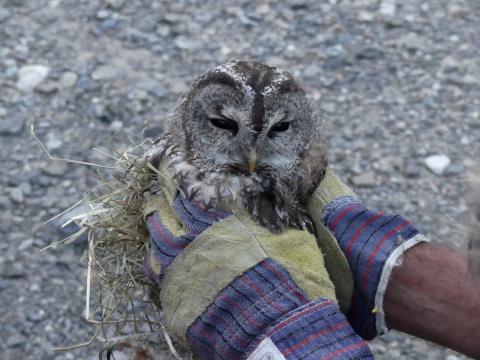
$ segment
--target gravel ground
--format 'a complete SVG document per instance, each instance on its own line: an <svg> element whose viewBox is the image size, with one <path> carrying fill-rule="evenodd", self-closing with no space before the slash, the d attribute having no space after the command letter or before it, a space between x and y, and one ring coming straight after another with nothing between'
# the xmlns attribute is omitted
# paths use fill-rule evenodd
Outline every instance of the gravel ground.
<svg viewBox="0 0 480 360"><path fill-rule="evenodd" d="M458 1L442 0L343 0L238 1L186 0L171 2L156 0L0 0L0 234L0 305L1 359L96 359L97 347L84 348L68 353L55 353L53 347L85 341L92 331L82 320L85 270L79 259L84 243L42 253L38 251L61 236L55 227L43 222L76 202L94 182L93 169L49 161L29 132L30 123L36 121L38 135L53 155L105 164L110 160L91 149L121 149L129 138L138 141L138 135L146 123L148 136L158 134L164 116L197 73L233 58L254 59L287 69L299 78L324 114L331 150L331 164L371 207L399 212L415 221L433 240L459 248L464 248L462 226L467 208L465 179L480 154L479 59L480 2L473 0ZM370 343L378 359L465 359L459 354L417 339L393 332Z"/></svg>

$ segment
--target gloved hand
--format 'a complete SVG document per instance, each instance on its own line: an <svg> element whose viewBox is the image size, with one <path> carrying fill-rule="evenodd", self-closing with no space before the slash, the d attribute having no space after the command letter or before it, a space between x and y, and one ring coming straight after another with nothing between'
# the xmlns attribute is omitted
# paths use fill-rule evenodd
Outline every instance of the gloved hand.
<svg viewBox="0 0 480 360"><path fill-rule="evenodd" d="M305 231L291 229L276 235L256 224L244 213L231 214L221 211L210 211L188 201L178 192L171 197L166 191L148 201L145 213L151 236L152 251L146 262L147 272L160 282L162 287L160 299L169 332L184 344L191 347L195 353L205 359L316 359L325 357L350 358L374 358L361 338L355 334L337 305L334 287L325 268L324 259L313 236Z"/></svg>
<svg viewBox="0 0 480 360"><path fill-rule="evenodd" d="M401 216L368 210L349 188L328 169L326 176L312 197L310 207L314 219L322 219L324 223L335 236L349 263L354 279L354 292L351 307L348 314L348 318L356 332L366 339L372 339L378 334L385 333L388 329L385 323L385 317L383 309L383 299L393 268L401 263L403 254L414 245L427 240L412 223Z"/></svg>

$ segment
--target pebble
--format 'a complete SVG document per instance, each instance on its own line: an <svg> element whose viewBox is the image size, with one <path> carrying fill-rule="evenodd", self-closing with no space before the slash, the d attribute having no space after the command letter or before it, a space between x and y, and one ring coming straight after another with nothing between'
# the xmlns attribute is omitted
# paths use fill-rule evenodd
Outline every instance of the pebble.
<svg viewBox="0 0 480 360"><path fill-rule="evenodd" d="M57 135L53 133L49 133L47 136L47 140L45 143L46 148L51 151L54 150L61 148L63 145L63 141Z"/></svg>
<svg viewBox="0 0 480 360"><path fill-rule="evenodd" d="M47 80L38 85L35 90L40 93L47 95L53 94L54 93L59 89L59 85L57 82L53 81L49 81Z"/></svg>
<svg viewBox="0 0 480 360"><path fill-rule="evenodd" d="M121 71L122 70L118 68L113 66L108 65L104 65L99 67L92 73L92 79L97 81L102 80L111 80L116 78L120 75Z"/></svg>
<svg viewBox="0 0 480 360"><path fill-rule="evenodd" d="M19 135L23 131L26 119L24 114L18 111L14 111L9 115L5 115L4 117L0 117L0 135Z"/></svg>
<svg viewBox="0 0 480 360"><path fill-rule="evenodd" d="M127 0L107 0L105 1L107 6L116 10L119 10L125 5L126 1Z"/></svg>
<svg viewBox="0 0 480 360"><path fill-rule="evenodd" d="M49 161L40 167L40 171L44 173L45 174L52 176L61 176L66 174L68 167L66 163L59 161Z"/></svg>
<svg viewBox="0 0 480 360"><path fill-rule="evenodd" d="M351 177L351 181L354 186L363 187L371 187L375 186L377 182L376 181L375 174L372 172L367 172L362 174Z"/></svg>
<svg viewBox="0 0 480 360"><path fill-rule="evenodd" d="M43 65L27 65L20 68L18 72L18 78L16 86L20 90L25 92L29 92L33 90L41 83L46 79L50 71L50 67Z"/></svg>
<svg viewBox="0 0 480 360"><path fill-rule="evenodd" d="M19 346L27 341L27 338L21 334L19 333L17 333L8 338L6 342L6 345L9 347Z"/></svg>
<svg viewBox="0 0 480 360"><path fill-rule="evenodd" d="M0 118L2 118L6 116L7 114L7 110L4 108L0 106Z"/></svg>
<svg viewBox="0 0 480 360"><path fill-rule="evenodd" d="M383 0L380 5L379 11L381 15L387 18L392 18L396 16L397 8L396 2L392 0Z"/></svg>
<svg viewBox="0 0 480 360"><path fill-rule="evenodd" d="M68 71L63 73L60 79L60 84L61 88L65 88L64 89L73 87L76 83L78 79L78 75L76 73Z"/></svg>
<svg viewBox="0 0 480 360"><path fill-rule="evenodd" d="M442 154L438 154L436 155L432 155L426 158L425 160L425 164L429 170L431 170L434 174L438 175L442 175L451 163L451 162L450 158L446 155Z"/></svg>
<svg viewBox="0 0 480 360"><path fill-rule="evenodd" d="M0 7L0 23L2 23L6 21L10 18L11 14L11 12L7 9L3 7Z"/></svg>
<svg viewBox="0 0 480 360"><path fill-rule="evenodd" d="M24 202L24 195L20 187L14 187L10 192L10 197L14 203L20 204Z"/></svg>
<svg viewBox="0 0 480 360"><path fill-rule="evenodd" d="M177 47L183 50L195 50L199 48L202 44L199 42L189 37L184 36L180 36L175 40L175 45L176 43Z"/></svg>

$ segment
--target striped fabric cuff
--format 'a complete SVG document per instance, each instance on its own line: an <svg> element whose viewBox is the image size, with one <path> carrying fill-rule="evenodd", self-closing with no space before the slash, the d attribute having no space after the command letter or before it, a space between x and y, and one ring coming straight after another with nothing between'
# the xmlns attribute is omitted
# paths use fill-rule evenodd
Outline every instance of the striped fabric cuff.
<svg viewBox="0 0 480 360"><path fill-rule="evenodd" d="M167 227L163 224L158 212L154 212L149 215L146 220L150 235L150 250L154 255L160 266L160 277L177 256L201 233L218 221L230 215L229 213L219 210L208 210L194 203L187 200L179 193L174 200L173 209L188 232L182 236L176 236L171 233ZM151 260L147 257L145 261L145 271L152 279L152 273L157 281L156 272L152 270Z"/></svg>
<svg viewBox="0 0 480 360"><path fill-rule="evenodd" d="M368 210L356 197L340 197L327 206L324 215L324 223L334 234L342 250L346 256L354 277L355 289L351 308L348 316L355 330L367 340L376 337L377 331L376 313L380 310L376 307L377 303L383 306L383 300L376 299L382 275L388 259L395 253L400 256L395 250L400 247L406 251L406 247L401 245L420 234L419 231L406 219L398 215L394 215ZM384 277L381 288L385 290L389 279ZM379 324L383 330L385 324Z"/></svg>
<svg viewBox="0 0 480 360"><path fill-rule="evenodd" d="M374 359L366 343L354 332L349 323L336 304L330 300L324 299L318 299L292 311L276 321L255 343L251 345L247 360L291 360L303 359L307 360L320 359Z"/></svg>
<svg viewBox="0 0 480 360"><path fill-rule="evenodd" d="M250 344L272 324L278 319L310 301L302 290L298 288L288 273L281 265L270 259L266 259L244 273L238 277L219 293L212 304L205 311L187 330L187 337L195 353L199 355L204 359L241 359Z"/></svg>

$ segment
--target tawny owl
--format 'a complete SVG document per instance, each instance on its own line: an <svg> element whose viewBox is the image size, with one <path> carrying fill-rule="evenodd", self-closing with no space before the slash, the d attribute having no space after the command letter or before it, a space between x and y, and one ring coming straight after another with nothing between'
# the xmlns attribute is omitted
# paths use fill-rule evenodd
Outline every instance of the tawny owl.
<svg viewBox="0 0 480 360"><path fill-rule="evenodd" d="M181 190L191 199L212 207L245 209L256 222L274 232L279 232L288 227L313 230L313 226L306 209L307 200L324 176L327 164L326 152L321 137L320 121L304 91L288 72L256 62L246 61L232 61L210 70L196 79L173 111L168 121L167 130L156 143L156 159L167 157L173 174Z"/></svg>

